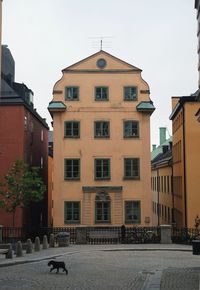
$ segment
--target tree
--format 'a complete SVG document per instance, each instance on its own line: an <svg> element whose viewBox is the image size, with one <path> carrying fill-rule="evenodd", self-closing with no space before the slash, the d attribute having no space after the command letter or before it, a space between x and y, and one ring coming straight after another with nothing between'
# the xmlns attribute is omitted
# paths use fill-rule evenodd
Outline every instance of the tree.
<svg viewBox="0 0 200 290"><path fill-rule="evenodd" d="M31 202L37 202L43 200L43 195L46 189L46 188L42 180L38 175L39 167L30 167L21 160L16 160L6 176L4 177L5 181L2 183L0 183L0 207L4 208L6 212L9 212L13 214L13 228L15 224L15 212L18 207L28 207Z"/></svg>

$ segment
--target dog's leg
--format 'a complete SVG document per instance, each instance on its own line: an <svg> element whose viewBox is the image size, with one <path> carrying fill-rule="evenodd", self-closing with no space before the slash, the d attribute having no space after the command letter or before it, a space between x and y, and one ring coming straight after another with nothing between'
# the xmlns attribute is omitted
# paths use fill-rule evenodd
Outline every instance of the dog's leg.
<svg viewBox="0 0 200 290"><path fill-rule="evenodd" d="M65 266L63 269L63 273L65 270L67 276L68 273L68 271Z"/></svg>
<svg viewBox="0 0 200 290"><path fill-rule="evenodd" d="M53 266L51 269L50 267L50 273L54 268Z"/></svg>
<svg viewBox="0 0 200 290"><path fill-rule="evenodd" d="M59 268L58 266L56 274L57 273L59 273Z"/></svg>

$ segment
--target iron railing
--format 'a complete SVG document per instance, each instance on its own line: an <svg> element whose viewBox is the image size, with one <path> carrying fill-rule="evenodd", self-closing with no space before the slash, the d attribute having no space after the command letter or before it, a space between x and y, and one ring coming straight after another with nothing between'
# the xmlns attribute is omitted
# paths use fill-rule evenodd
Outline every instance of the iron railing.
<svg viewBox="0 0 200 290"><path fill-rule="evenodd" d="M25 228L21 227L2 227L2 242L5 243L15 243L20 240L23 241L26 239L26 232Z"/></svg>
<svg viewBox="0 0 200 290"><path fill-rule="evenodd" d="M160 232L159 228L155 227L85 227L84 230L86 238L86 242L89 244L103 244L126 243L126 244L133 243L160 243ZM42 241L44 235L47 235L48 241L52 232L56 237L58 233L63 232L70 232L70 244L76 244L77 240L77 232L81 228L73 227L43 227L38 229L9 227L2 227L2 239L5 244L9 242L14 243L20 240L24 243L29 237L33 242L37 235L40 239Z"/></svg>
<svg viewBox="0 0 200 290"><path fill-rule="evenodd" d="M40 240L42 241L44 235L47 235L48 241L52 232L56 237L58 233L63 232L70 232L70 244L77 244L77 232L79 235L82 228L85 236L86 243L91 244L112 244L117 243L130 244L153 243L159 243L161 239L161 232L160 227L135 227L137 226L129 227L103 227L97 226L99 227L85 227L81 228L77 227L44 227L37 229L26 228L18 227L2 227L2 243L15 243L19 240L25 242L29 238L34 242L36 236L39 236ZM192 240L200 240L200 229L196 228L180 228L172 227L171 234L171 238L173 243L185 244L192 244Z"/></svg>
<svg viewBox="0 0 200 290"><path fill-rule="evenodd" d="M173 227L172 230L171 236L172 240L173 243L184 244L192 244L192 240L200 240L200 229L196 228L179 228Z"/></svg>

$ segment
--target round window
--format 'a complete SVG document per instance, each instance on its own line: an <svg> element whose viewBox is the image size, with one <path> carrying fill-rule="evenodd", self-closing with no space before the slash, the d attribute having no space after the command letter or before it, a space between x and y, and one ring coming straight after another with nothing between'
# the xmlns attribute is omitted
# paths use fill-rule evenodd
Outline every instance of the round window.
<svg viewBox="0 0 200 290"><path fill-rule="evenodd" d="M97 62L97 66L102 69L106 66L106 60L104 59L99 59Z"/></svg>

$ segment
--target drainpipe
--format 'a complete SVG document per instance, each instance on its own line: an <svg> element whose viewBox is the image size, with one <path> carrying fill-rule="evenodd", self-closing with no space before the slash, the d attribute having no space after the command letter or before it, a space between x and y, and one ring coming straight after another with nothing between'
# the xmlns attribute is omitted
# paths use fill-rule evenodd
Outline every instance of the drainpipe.
<svg viewBox="0 0 200 290"><path fill-rule="evenodd" d="M183 106L183 154L184 170L184 207L185 223L185 227L187 227L187 203L186 199L187 195L186 190L186 161L185 154L186 156L185 151L185 112L184 103Z"/></svg>
<svg viewBox="0 0 200 290"><path fill-rule="evenodd" d="M160 191L160 187L159 178L159 171L157 168L157 190L158 204L157 208L158 222L158 227L160 224L160 195L159 197L160 193L159 195Z"/></svg>
<svg viewBox="0 0 200 290"><path fill-rule="evenodd" d="M175 208L174 203L174 194L173 179L173 175L174 177L173 170L173 160L172 163L170 167L171 167L171 187L172 201L172 224L174 225L175 224L174 211Z"/></svg>

